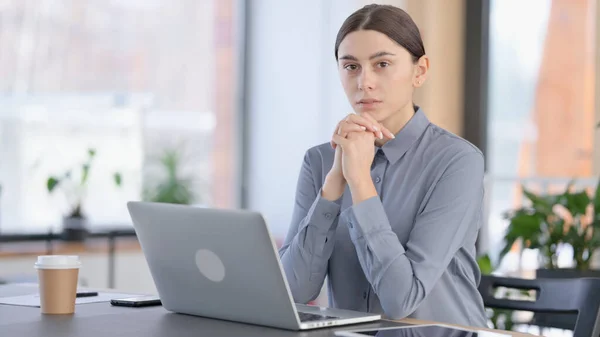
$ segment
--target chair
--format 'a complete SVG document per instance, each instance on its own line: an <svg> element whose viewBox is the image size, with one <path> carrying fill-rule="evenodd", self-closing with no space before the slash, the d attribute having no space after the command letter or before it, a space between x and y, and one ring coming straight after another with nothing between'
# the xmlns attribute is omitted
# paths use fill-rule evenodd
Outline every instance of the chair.
<svg viewBox="0 0 600 337"><path fill-rule="evenodd" d="M482 295L485 307L491 308L515 310L530 311L536 313L566 313L576 314L577 318L573 332L573 337L579 337L600 336L600 278L556 279L525 279L501 277L486 275L482 275L479 287L479 291ZM522 290L536 290L536 301L506 299L494 298L494 290L498 287L503 287Z"/></svg>

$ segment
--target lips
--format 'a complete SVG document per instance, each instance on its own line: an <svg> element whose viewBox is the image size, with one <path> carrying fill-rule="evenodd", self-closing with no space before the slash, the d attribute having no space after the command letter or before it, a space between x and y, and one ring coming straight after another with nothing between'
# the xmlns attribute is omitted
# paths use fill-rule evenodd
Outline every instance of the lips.
<svg viewBox="0 0 600 337"><path fill-rule="evenodd" d="M366 104L381 103L381 101L374 99L362 99L357 102L359 104Z"/></svg>
<svg viewBox="0 0 600 337"><path fill-rule="evenodd" d="M357 103L360 108L364 110L371 110L377 108L378 105L381 104L381 101L374 99L362 99L357 102Z"/></svg>

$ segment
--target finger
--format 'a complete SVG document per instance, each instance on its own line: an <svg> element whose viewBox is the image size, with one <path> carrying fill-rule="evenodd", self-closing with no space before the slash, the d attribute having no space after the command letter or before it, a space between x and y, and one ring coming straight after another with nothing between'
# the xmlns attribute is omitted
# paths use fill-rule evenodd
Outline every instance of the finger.
<svg viewBox="0 0 600 337"><path fill-rule="evenodd" d="M381 136L385 136L383 137L390 139L394 139L395 137L395 135L384 126L382 125L380 125L381 131Z"/></svg>
<svg viewBox="0 0 600 337"><path fill-rule="evenodd" d="M374 123L368 119L360 115L355 114L351 114L346 118L346 122L351 123L358 124L358 125L366 127L369 131L375 132L379 132L378 123L376 122Z"/></svg>
<svg viewBox="0 0 600 337"><path fill-rule="evenodd" d="M357 132L366 131L367 129L366 127L353 123L342 123L340 127L340 132L339 130L338 134L343 136L346 137L349 132Z"/></svg>
<svg viewBox="0 0 600 337"><path fill-rule="evenodd" d="M340 123L339 121L335 128L333 133L334 135L339 133L340 132L340 128L343 122L342 120ZM333 140L333 136L331 142L330 140L330 145L331 145L333 149L335 149L337 145Z"/></svg>
<svg viewBox="0 0 600 337"><path fill-rule="evenodd" d="M343 148L343 147L346 143L348 140L340 135L336 134L335 134L333 138L334 143L335 143Z"/></svg>
<svg viewBox="0 0 600 337"><path fill-rule="evenodd" d="M395 135L386 128L383 125L382 127L383 135L389 139L394 139L395 137Z"/></svg>
<svg viewBox="0 0 600 337"><path fill-rule="evenodd" d="M375 133L376 137L380 138L378 139L383 139L385 134L386 138L390 139L394 138L394 135L386 128L376 120L369 113L365 112L365 113L361 114L368 120L379 128L379 132Z"/></svg>
<svg viewBox="0 0 600 337"><path fill-rule="evenodd" d="M394 139L395 135L381 123L377 122L373 116L368 113L364 112L366 113L363 113L365 117L373 123L375 123L380 128L381 132L379 135L375 135L383 139L381 136L384 136L389 139Z"/></svg>
<svg viewBox="0 0 600 337"><path fill-rule="evenodd" d="M384 136L389 139L393 139L396 138L392 132L382 124L380 123L372 116L369 113L365 112L365 118L366 118L377 125L381 131L376 137L383 139Z"/></svg>

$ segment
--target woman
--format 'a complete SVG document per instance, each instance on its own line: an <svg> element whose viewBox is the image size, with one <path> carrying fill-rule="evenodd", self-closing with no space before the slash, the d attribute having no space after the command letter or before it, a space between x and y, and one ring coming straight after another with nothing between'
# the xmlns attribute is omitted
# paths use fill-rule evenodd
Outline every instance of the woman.
<svg viewBox="0 0 600 337"><path fill-rule="evenodd" d="M484 159L481 152L468 142L429 122L423 111L412 103L413 92L426 81L429 64L418 29L408 14L399 8L383 5L369 5L359 10L346 19L338 33L335 50L340 77L346 94L355 111L337 125L331 142L309 149L306 153L298 182L292 224L279 254L295 301L304 304L317 298L327 275L330 307L380 313L389 318L397 319L407 317L472 326L486 327L486 318L482 300L477 290L480 274L476 260L475 244L482 217Z"/></svg>

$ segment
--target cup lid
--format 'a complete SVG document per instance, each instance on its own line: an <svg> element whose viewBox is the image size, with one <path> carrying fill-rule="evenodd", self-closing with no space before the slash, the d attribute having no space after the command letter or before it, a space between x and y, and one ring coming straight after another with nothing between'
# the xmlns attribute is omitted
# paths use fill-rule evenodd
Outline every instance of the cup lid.
<svg viewBox="0 0 600 337"><path fill-rule="evenodd" d="M38 269L63 269L80 268L81 264L79 256L65 255L47 255L43 256L38 256L37 261L34 266Z"/></svg>

